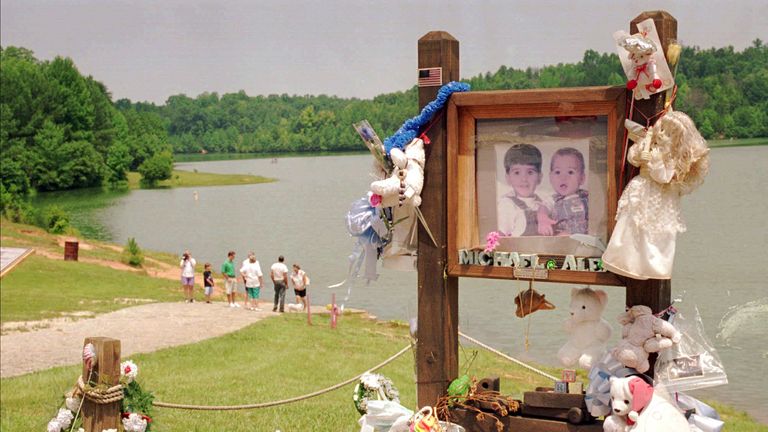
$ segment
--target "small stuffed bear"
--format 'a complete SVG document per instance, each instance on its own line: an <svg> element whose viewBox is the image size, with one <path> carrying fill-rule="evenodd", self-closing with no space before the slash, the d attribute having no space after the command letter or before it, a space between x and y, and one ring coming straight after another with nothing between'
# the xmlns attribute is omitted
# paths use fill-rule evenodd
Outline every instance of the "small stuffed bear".
<svg viewBox="0 0 768 432"><path fill-rule="evenodd" d="M619 323L623 325L622 332L622 339L612 351L613 356L627 367L633 368L642 373L649 369L648 354L670 347L681 340L682 335L672 324L653 315L649 306L637 305L631 307L628 311L618 317Z"/></svg>
<svg viewBox="0 0 768 432"><path fill-rule="evenodd" d="M406 146L404 151L394 147L390 152L390 158L395 166L389 178L372 182L370 187L372 192L380 197L380 207L395 207L409 204L418 207L421 202L420 194L423 188L425 155L423 140L416 138ZM379 203L371 201L374 206Z"/></svg>
<svg viewBox="0 0 768 432"><path fill-rule="evenodd" d="M571 292L570 317L564 323L564 330L570 334L568 342L562 346L557 355L562 364L567 367L573 366L578 362L579 366L586 369L590 369L595 361L599 359L605 349L605 345L611 334L610 325L601 316L607 302L607 293L602 290L594 290L588 287L583 289L573 288Z"/></svg>
<svg viewBox="0 0 768 432"><path fill-rule="evenodd" d="M687 420L677 407L664 397L662 393L657 393L653 387L637 376L629 376L624 378L613 377L610 381L611 407L611 415L606 417L603 426L604 432L625 432L629 431L644 432L654 432L658 431L673 432L690 432Z"/></svg>

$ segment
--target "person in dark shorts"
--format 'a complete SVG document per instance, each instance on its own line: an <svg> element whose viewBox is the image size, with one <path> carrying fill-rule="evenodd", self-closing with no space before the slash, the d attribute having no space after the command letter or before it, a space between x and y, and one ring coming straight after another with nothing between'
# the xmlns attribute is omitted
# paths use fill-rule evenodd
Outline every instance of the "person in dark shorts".
<svg viewBox="0 0 768 432"><path fill-rule="evenodd" d="M299 264L292 264L293 271L290 277L291 282L293 286L297 304L301 304L305 310L308 306L306 296L306 290L309 284L309 279L305 272L300 268Z"/></svg>
<svg viewBox="0 0 768 432"><path fill-rule="evenodd" d="M204 280L204 289L205 299L206 303L211 303L211 296L213 292L214 287L214 283L213 274L211 270L211 263L205 263L204 266L203 278Z"/></svg>

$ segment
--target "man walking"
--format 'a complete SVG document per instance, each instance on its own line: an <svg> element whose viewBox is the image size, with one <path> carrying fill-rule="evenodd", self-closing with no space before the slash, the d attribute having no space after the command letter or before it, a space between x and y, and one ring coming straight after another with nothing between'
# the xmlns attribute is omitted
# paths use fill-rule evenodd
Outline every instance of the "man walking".
<svg viewBox="0 0 768 432"><path fill-rule="evenodd" d="M233 262L235 257L235 251L229 251L227 260L222 264L221 271L225 281L225 290L228 302L230 308L234 308L241 307L235 303L235 295L237 284L237 280Z"/></svg>
<svg viewBox="0 0 768 432"><path fill-rule="evenodd" d="M273 312L278 311L278 305L279 307L279 312L284 312L284 306L286 289L288 284L288 269L284 262L284 258L282 255L278 257L278 261L271 266L270 275L274 285L275 292Z"/></svg>
<svg viewBox="0 0 768 432"><path fill-rule="evenodd" d="M240 272L243 279L246 291L245 307L251 310L261 311L258 307L258 300L260 296L260 288L263 283L263 275L259 263L256 259L254 252L249 252L248 259L243 262Z"/></svg>

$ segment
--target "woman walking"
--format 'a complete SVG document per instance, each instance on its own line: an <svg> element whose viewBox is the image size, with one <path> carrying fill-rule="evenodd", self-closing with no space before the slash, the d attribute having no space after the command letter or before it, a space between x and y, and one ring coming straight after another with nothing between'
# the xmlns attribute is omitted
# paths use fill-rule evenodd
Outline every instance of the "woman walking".
<svg viewBox="0 0 768 432"><path fill-rule="evenodd" d="M293 264L293 271L290 278L292 283L297 303L302 305L304 310L308 307L306 299L306 290L309 284L309 279L305 272L300 268L299 264Z"/></svg>

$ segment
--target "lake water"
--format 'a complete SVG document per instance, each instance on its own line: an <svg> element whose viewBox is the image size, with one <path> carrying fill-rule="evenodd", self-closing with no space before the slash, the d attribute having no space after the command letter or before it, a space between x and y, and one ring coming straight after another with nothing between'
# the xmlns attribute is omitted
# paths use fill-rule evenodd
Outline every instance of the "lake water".
<svg viewBox="0 0 768 432"><path fill-rule="evenodd" d="M180 163L178 169L218 173L255 174L280 179L270 184L189 189L141 190L112 198L111 204L89 216L100 223L115 242L124 244L128 237L135 237L140 247L177 253L189 248L199 262L211 262L217 269L230 249L237 251L237 263L253 249L265 270L282 253L289 264L299 262L312 278L311 296L313 304L328 304L333 293L341 300L347 295L346 287L333 289L325 288L346 278L347 258L354 243L344 228L344 217L350 204L368 190L370 157L366 155L341 156L280 158L278 163L260 159ZM712 149L712 170L702 189L684 198L683 207L689 231L679 236L673 283L673 296L685 295L684 312L699 308L705 329L727 368L730 384L692 393L697 396L713 398L746 410L761 421L768 423L768 415L763 410L768 404L768 300L766 281L768 230L764 218L768 213L768 201L763 197L768 186L765 165L768 155L768 146ZM522 282L475 279L460 280L460 330L521 359L556 365L555 353L567 338L560 328L566 317L570 286L540 283L535 287L559 308L553 311L541 311L521 320L515 317L513 299L519 290L527 288ZM345 306L369 310L382 319L408 320L416 315L416 274L382 270L379 280L367 286L361 283L354 285ZM621 334L614 317L624 310L624 288L606 287L610 300L605 316L614 327L614 342ZM526 353L524 344L527 328L530 346ZM272 292L270 283L263 294L269 299Z"/></svg>

